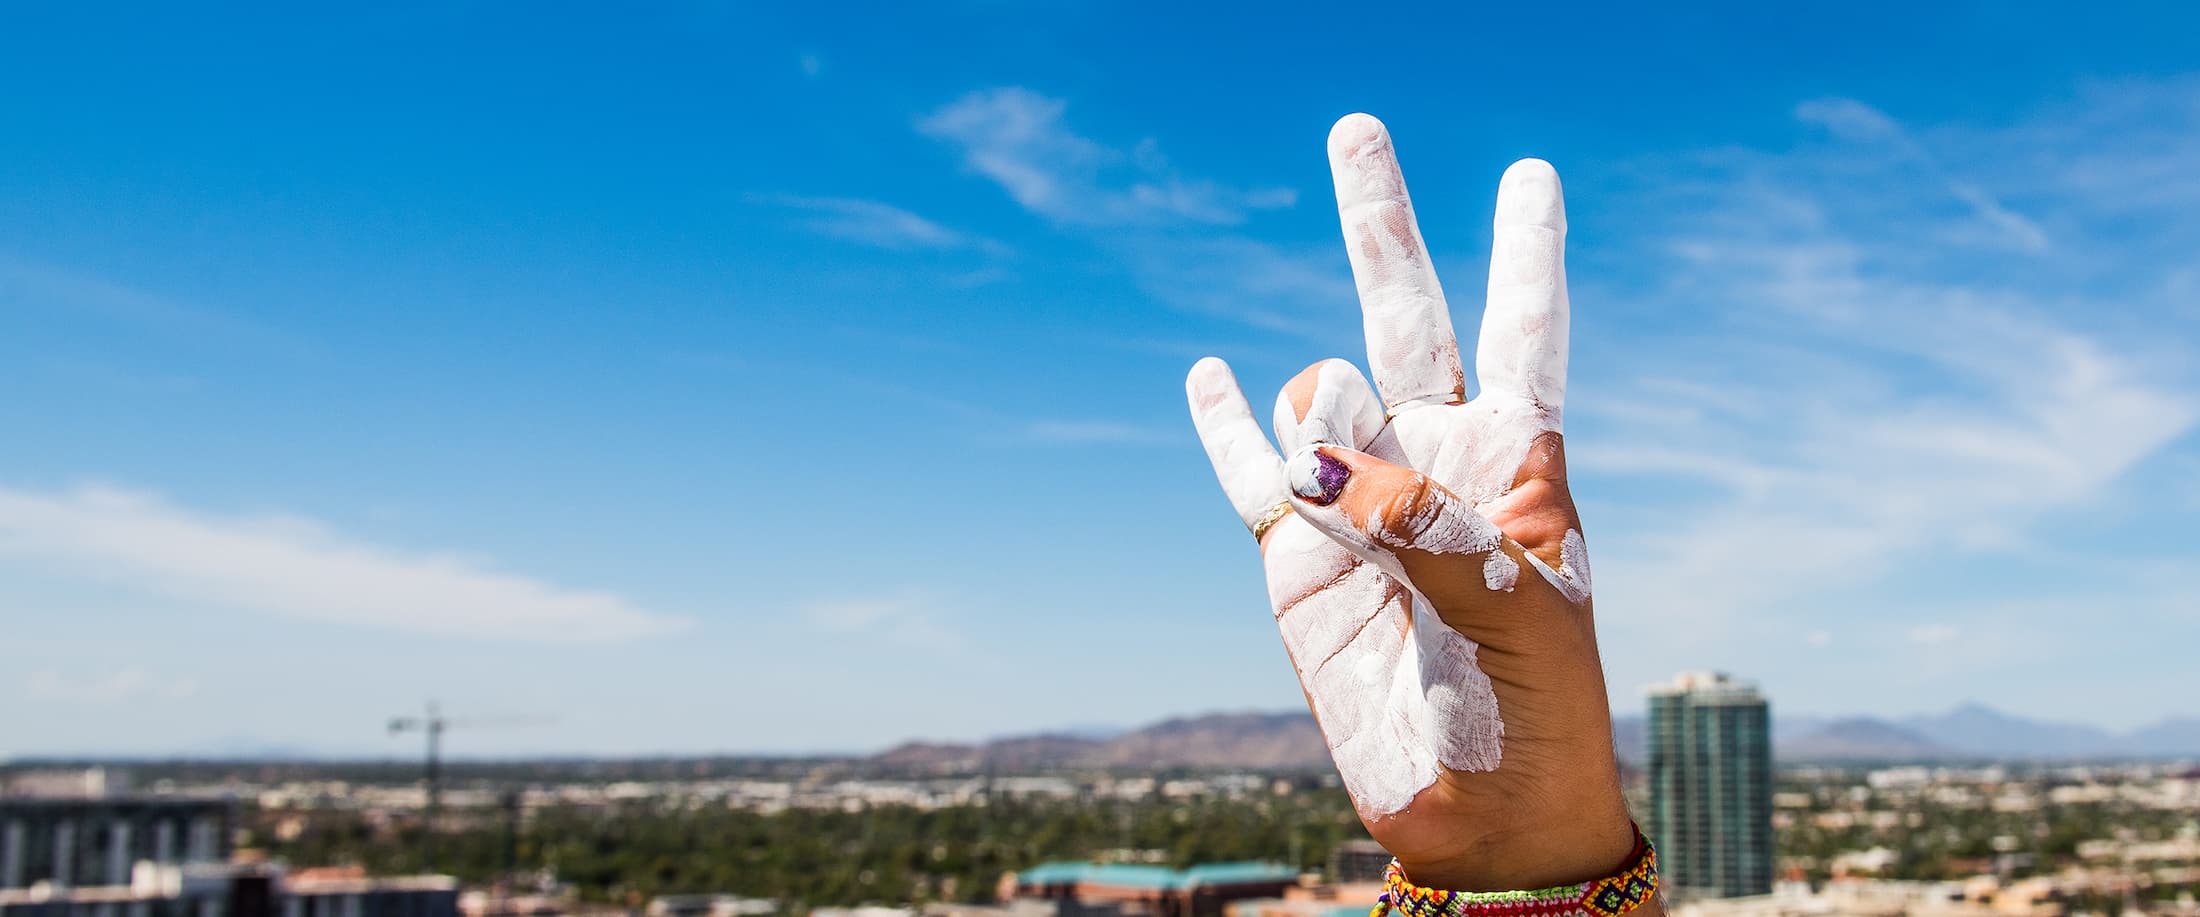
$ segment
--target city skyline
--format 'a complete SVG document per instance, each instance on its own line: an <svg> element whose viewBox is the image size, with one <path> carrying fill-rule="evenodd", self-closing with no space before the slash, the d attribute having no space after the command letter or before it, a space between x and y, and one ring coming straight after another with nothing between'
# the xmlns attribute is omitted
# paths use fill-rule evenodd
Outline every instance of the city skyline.
<svg viewBox="0 0 2200 917"><path fill-rule="evenodd" d="M1864 8L1803 26L1769 10L1677 14L1609 6L1563 40L1524 10L1379 23L1179 11L1036 9L976 7L941 15L679 10L582 21L489 8L267 13L238 25L171 10L18 9L0 15L0 76L41 90L0 98L0 549L0 755L167 753L222 739L411 755L382 725L433 697L455 714L551 714L554 724L470 735L454 747L483 754L851 750L1300 704L1243 530L1219 496L1182 407L1182 372L1207 353L1229 358L1256 402L1314 359L1365 353L1322 155L1328 124L1355 109L1388 121L1459 322L1477 319L1497 175L1517 157L1550 159L1567 185L1574 320L1567 450L1597 572L1599 627L1615 707L1677 670L1724 669L1758 682L1782 714L1935 713L1972 699L2040 719L2130 729L2193 709L2191 569L2200 567L2200 359L2200 83L2173 26L2135 30L2114 15L2067 22L1989 8Z"/></svg>

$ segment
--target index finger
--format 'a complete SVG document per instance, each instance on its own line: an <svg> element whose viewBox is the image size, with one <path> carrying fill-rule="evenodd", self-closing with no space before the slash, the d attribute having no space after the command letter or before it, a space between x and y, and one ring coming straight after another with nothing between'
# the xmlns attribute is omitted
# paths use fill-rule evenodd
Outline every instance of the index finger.
<svg viewBox="0 0 2200 917"><path fill-rule="evenodd" d="M1386 406L1394 413L1402 407L1426 403L1455 403L1463 400L1464 374L1449 311L1419 230L1387 129L1373 116L1352 113L1339 121L1330 132L1328 148L1344 237L1359 294L1374 381Z"/></svg>

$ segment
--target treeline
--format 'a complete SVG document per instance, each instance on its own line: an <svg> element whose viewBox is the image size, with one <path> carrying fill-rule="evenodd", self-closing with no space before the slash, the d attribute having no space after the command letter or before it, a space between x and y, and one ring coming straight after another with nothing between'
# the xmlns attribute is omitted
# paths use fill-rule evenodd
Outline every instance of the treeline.
<svg viewBox="0 0 2200 917"><path fill-rule="evenodd" d="M249 841L295 866L358 864L379 875L443 871L469 882L487 882L510 871L550 870L590 900L636 905L659 893L718 892L779 899L789 908L921 901L992 901L1001 875L1049 860L1091 858L1123 850L1150 851L1169 866L1236 860L1270 860L1318 871L1337 842L1366 836L1341 790L1230 800L1108 802L998 799L989 805L922 810L905 806L864 807L856 811L797 810L768 815L722 808L676 811L642 803L613 809L547 808L532 812L516 827L487 820L427 839L418 823L380 825L354 812L313 811L289 831L276 831L280 821L297 813L248 813Z"/></svg>

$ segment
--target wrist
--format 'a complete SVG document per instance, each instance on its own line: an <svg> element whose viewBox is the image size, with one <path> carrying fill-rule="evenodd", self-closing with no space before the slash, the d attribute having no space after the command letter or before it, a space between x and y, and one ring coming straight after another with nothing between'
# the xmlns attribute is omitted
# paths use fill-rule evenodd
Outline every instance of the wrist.
<svg viewBox="0 0 2200 917"><path fill-rule="evenodd" d="M1473 832L1461 832L1455 843L1428 850L1397 852L1399 862L1411 882L1422 887L1471 892L1539 889L1594 880L1613 875L1627 863L1635 848L1636 828L1617 792L1608 799L1543 810L1523 819L1518 813L1504 819L1472 819Z"/></svg>
<svg viewBox="0 0 2200 917"><path fill-rule="evenodd" d="M1617 867L1594 878L1552 886L1488 891L1465 891L1432 886L1411 879L1400 862L1394 861L1386 872L1384 891L1370 917L1593 917L1664 917L1656 854L1647 840L1631 822L1629 851Z"/></svg>

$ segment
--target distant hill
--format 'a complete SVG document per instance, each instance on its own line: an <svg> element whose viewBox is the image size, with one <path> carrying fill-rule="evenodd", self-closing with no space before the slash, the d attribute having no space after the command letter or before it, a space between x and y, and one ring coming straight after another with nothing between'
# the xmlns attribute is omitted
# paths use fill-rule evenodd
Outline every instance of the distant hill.
<svg viewBox="0 0 2200 917"><path fill-rule="evenodd" d="M1821 762L1933 760L1952 756L1950 750L1901 727L1883 721L1867 718L1780 717L1775 711L1773 727L1774 756L1779 760ZM1615 744L1621 761L1640 767L1647 759L1647 733L1645 717L1637 715L1614 717Z"/></svg>
<svg viewBox="0 0 2200 917"><path fill-rule="evenodd" d="M2096 727L2036 721L2009 715L1975 703L1960 706L1944 714L1912 717L1900 721L1904 728L1921 735L1934 737L1939 743L1972 755L1997 758L2082 758L2125 753L2124 742L2118 736Z"/></svg>
<svg viewBox="0 0 2200 917"><path fill-rule="evenodd" d="M1175 718L1115 735L1054 733L1006 737L976 744L907 743L867 759L868 764L895 770L930 773L972 773L989 768L1007 773L1072 768L1244 768L1279 771L1325 771L1331 767L1326 747L1311 716L1302 712L1258 713L1247 712ZM1969 703L1943 714L1903 718L1774 716L1774 756L1784 762L1916 762L1966 760L2065 760L2134 757L2200 756L2200 718L2172 719L2125 735L2092 727L2032 720ZM1622 760L1639 766L1645 759L1645 721L1640 715L1623 715L1614 718L1615 745Z"/></svg>
<svg viewBox="0 0 2200 917"><path fill-rule="evenodd" d="M2173 718L2123 735L2092 726L2035 720L1998 711L1981 704L1968 703L1941 714L1908 717L1896 720L1865 717L1833 719L1773 714L1775 758L1790 762L1817 762L1999 760L2069 760L2200 756L2200 717ZM1622 759L1639 763L1644 757L1641 717L1614 718Z"/></svg>
<svg viewBox="0 0 2200 917"><path fill-rule="evenodd" d="M2134 754L2164 757L2195 755L2200 749L2200 717L2181 717L2169 719L2134 732L2125 738L2125 744Z"/></svg>
<svg viewBox="0 0 2200 917"><path fill-rule="evenodd" d="M1282 770L1331 767L1327 746L1311 714L1294 712L1222 714L1172 719L1125 734L1104 743L1109 763L1119 766L1152 767L1178 766L1197 767L1245 767Z"/></svg>
<svg viewBox="0 0 2200 917"><path fill-rule="evenodd" d="M1006 772L1075 767L1162 768L1246 768L1283 771L1324 770L1331 767L1327 748L1311 715L1301 712L1278 713L1222 713L1172 719L1110 737L1092 738L1061 734L1007 737L978 744L905 743L871 758L869 763L892 768L943 773L974 772L988 767Z"/></svg>
<svg viewBox="0 0 2200 917"><path fill-rule="evenodd" d="M1911 730L1873 718L1848 718L1829 722L1811 731L1775 740L1775 758L1785 761L1913 761L1942 759L1956 756L1950 749Z"/></svg>

